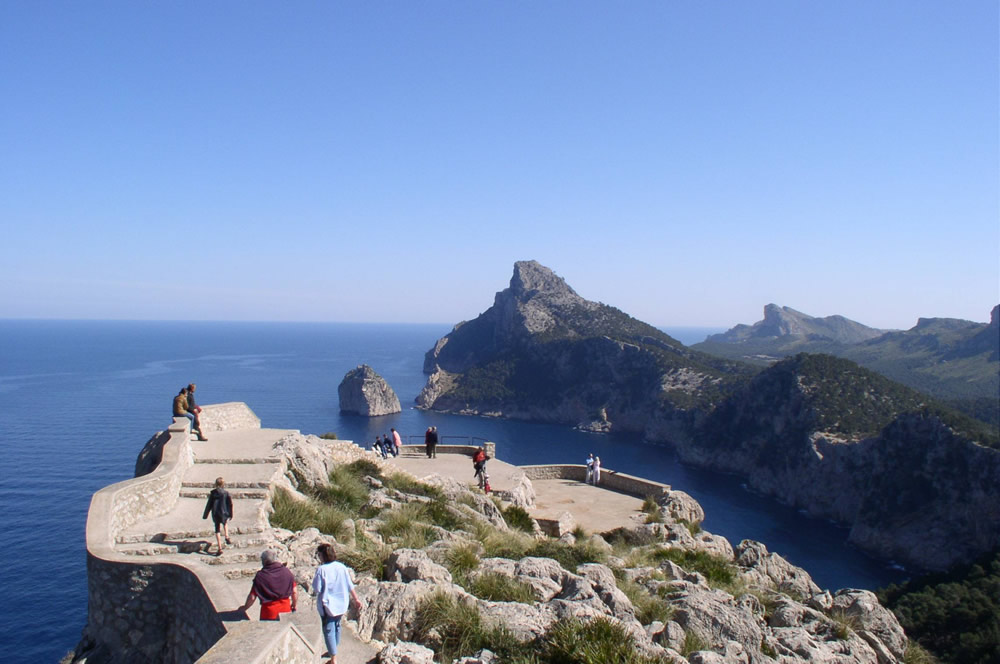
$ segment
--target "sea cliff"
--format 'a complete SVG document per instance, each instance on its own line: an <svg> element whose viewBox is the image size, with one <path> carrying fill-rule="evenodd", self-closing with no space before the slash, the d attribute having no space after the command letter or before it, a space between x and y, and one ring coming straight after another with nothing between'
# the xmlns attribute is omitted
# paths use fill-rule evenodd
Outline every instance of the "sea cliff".
<svg viewBox="0 0 1000 664"><path fill-rule="evenodd" d="M585 300L553 272L533 261L517 262L508 288L496 294L493 305L474 320L456 325L424 357L428 383L416 401L421 408L558 423L593 431L641 432L648 440L674 446L686 462L744 475L752 487L816 514L850 524L852 541L876 556L922 569L944 569L1000 546L1000 454L995 433L983 424L949 410L929 397L846 360L826 355L795 355L764 370L691 350L656 329L608 305ZM880 331L852 326L835 317L822 323L857 337L871 337Z"/></svg>

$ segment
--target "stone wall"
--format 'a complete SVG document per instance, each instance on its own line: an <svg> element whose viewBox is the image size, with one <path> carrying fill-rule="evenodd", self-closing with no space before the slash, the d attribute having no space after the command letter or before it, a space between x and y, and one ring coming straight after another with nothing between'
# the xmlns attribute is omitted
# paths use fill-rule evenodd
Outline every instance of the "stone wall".
<svg viewBox="0 0 1000 664"><path fill-rule="evenodd" d="M88 623L85 637L98 646L89 656L87 661L160 662L164 664L188 664L195 661L226 633L215 607L207 595L197 575L186 568L170 564L129 564L107 560L88 554Z"/></svg>
<svg viewBox="0 0 1000 664"><path fill-rule="evenodd" d="M153 661L171 664L186 664L194 661L224 634L225 630L211 598L221 598L232 607L240 602L222 582L201 579L195 570L182 563L138 563L134 557L119 553L113 547L120 534L135 523L166 514L176 504L185 472L192 464L190 423L186 418L176 418L167 430L159 465L149 474L112 485L95 493L89 509L86 530L88 581L88 622L76 655L85 657L88 664L115 661Z"/></svg>
<svg viewBox="0 0 1000 664"><path fill-rule="evenodd" d="M203 433L235 429L261 429L261 421L244 402L230 402L221 404L215 404L203 407L200 418Z"/></svg>
<svg viewBox="0 0 1000 664"><path fill-rule="evenodd" d="M602 469L599 487L641 497L651 496L657 499L671 492L670 486L665 484L611 470ZM568 479L582 482L586 481L586 467L581 464L566 464L562 465L543 465L521 466L520 468L530 480Z"/></svg>

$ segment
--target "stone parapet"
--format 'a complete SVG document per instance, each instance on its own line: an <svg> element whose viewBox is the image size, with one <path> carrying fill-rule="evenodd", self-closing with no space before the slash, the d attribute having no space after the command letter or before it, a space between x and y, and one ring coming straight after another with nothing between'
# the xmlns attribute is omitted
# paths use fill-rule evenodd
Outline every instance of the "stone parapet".
<svg viewBox="0 0 1000 664"><path fill-rule="evenodd" d="M136 561L134 557L116 551L113 546L119 534L137 523L169 513L178 501L185 472L193 465L190 424L186 418L175 418L164 434L159 463L148 474L108 486L94 494L88 513L86 532L88 579L88 620L81 648L88 650L87 661L154 661L169 664L187 664L196 660L227 632L214 600L226 606L236 606L240 603L223 580L204 575L192 563ZM241 409L225 403L228 421L256 422L259 428L259 420L243 403Z"/></svg>
<svg viewBox="0 0 1000 664"><path fill-rule="evenodd" d="M649 496L658 499L671 493L671 489L669 485L611 470L602 468L599 487L641 497ZM586 482L586 467L580 463L579 464L539 465L519 466L529 480L536 480L568 479L582 482Z"/></svg>

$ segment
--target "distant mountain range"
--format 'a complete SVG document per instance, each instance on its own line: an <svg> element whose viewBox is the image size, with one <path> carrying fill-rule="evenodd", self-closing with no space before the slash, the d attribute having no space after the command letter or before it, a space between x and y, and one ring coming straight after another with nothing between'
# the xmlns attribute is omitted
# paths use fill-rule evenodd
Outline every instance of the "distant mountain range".
<svg viewBox="0 0 1000 664"><path fill-rule="evenodd" d="M820 347L867 348L900 334L896 347L906 347L909 332L878 331L837 316L819 320L786 308L768 306L763 323L741 327L713 338L717 347L743 350L767 338L780 338L783 351L797 353L780 361L771 351L767 368L703 353L608 305L585 300L549 269L533 261L516 262L509 287L496 294L493 305L473 321L459 323L425 355L425 371L430 376L417 401L420 408L566 424L594 432L630 431L673 446L684 461L744 475L751 486L818 515L850 523L852 541L873 553L928 569L943 569L1000 545L1000 443L995 431L923 394L843 358L799 352ZM948 357L990 363L990 331L962 334L960 325L955 340L936 336Z"/></svg>
<svg viewBox="0 0 1000 664"><path fill-rule="evenodd" d="M913 328L903 331L877 330L839 316L816 318L789 308L770 304L764 308L764 319L752 325L738 325L724 333L714 335L691 348L721 357L759 364L767 364L799 352L826 353L849 359L911 387L948 401L968 413L996 425L1000 419L1000 306L993 308L989 324L949 318L921 318Z"/></svg>

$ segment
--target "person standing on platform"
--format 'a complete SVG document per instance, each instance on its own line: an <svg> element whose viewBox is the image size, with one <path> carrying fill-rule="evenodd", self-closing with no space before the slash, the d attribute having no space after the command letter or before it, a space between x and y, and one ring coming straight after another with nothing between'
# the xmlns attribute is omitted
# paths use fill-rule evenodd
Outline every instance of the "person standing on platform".
<svg viewBox="0 0 1000 664"><path fill-rule="evenodd" d="M432 458L432 445L431 440L433 427L429 426L425 433L425 449L427 458Z"/></svg>
<svg viewBox="0 0 1000 664"><path fill-rule="evenodd" d="M354 601L360 612L361 602L354 588L353 571L338 561L334 547L327 542L318 546L317 553L322 564L318 567L313 580L313 590L316 595L316 605L322 621L322 629L329 656L329 664L336 664L336 656L341 634L341 619L348 609L350 600Z"/></svg>
<svg viewBox="0 0 1000 664"><path fill-rule="evenodd" d="M272 550L268 549L261 553L262 569L257 572L254 578L251 589L241 610L246 612L252 606L255 600L259 599L261 603L260 614L260 620L279 620L279 613L296 612L297 602L297 584L293 574L287 566L277 561L277 554Z"/></svg>
<svg viewBox="0 0 1000 664"><path fill-rule="evenodd" d="M600 483L601 468L601 461L598 455L594 460L593 473L593 483L596 487Z"/></svg>
<svg viewBox="0 0 1000 664"><path fill-rule="evenodd" d="M586 483L590 484L593 482L594 464L594 457L593 453L590 453L586 461Z"/></svg>
<svg viewBox="0 0 1000 664"><path fill-rule="evenodd" d="M402 443L401 438L399 434L395 428L391 428L392 440L394 448L394 455L398 457L401 451L401 447Z"/></svg>
<svg viewBox="0 0 1000 664"><path fill-rule="evenodd" d="M439 441L439 437L436 426L432 426L430 430L430 455L432 458L436 458L436 448Z"/></svg>

